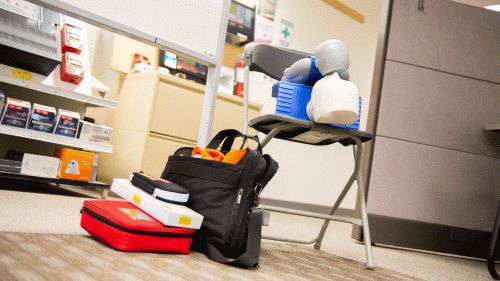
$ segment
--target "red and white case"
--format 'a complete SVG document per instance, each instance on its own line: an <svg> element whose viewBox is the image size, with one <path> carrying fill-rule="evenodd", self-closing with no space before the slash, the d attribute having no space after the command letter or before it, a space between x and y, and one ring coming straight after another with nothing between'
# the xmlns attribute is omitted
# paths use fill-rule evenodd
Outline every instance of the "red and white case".
<svg viewBox="0 0 500 281"><path fill-rule="evenodd" d="M131 203L125 201L111 200L88 200L83 203L81 222L81 226L93 236L102 242L118 250L127 251L164 252L187 254L189 253L192 240L195 230L191 229L164 226L163 224L142 211Z"/></svg>

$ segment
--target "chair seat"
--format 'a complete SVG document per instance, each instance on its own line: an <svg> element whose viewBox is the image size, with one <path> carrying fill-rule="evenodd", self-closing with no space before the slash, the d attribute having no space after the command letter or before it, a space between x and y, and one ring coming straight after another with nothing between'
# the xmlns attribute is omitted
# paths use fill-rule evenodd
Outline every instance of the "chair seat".
<svg viewBox="0 0 500 281"><path fill-rule="evenodd" d="M268 114L253 119L249 122L249 126L262 133L267 134L272 130L278 127L286 125L288 128L281 131L274 138L295 142L319 146L332 144L338 142L345 146L356 144L351 137L356 136L360 138L362 142L370 141L373 137L373 135L367 132L342 128L323 124L318 124L313 122L281 115L273 114Z"/></svg>

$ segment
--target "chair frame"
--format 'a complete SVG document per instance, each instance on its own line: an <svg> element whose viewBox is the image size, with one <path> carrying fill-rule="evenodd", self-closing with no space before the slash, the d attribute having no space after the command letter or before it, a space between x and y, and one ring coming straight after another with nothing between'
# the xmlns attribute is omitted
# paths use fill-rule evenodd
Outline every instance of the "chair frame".
<svg viewBox="0 0 500 281"><path fill-rule="evenodd" d="M349 179L331 208L328 214L312 212L308 212L300 210L270 206L261 206L264 210L300 216L323 219L324 221L320 231L316 237L310 240L300 240L274 236L263 236L263 239L267 239L302 244L314 244L315 250L320 250L322 242L330 221L338 221L358 225L362 227L366 254L366 268L372 270L375 268L373 256L366 203L365 187L360 168L363 155L363 141L358 135L348 132L352 130L338 130L332 129L327 131L336 139L348 139L352 140L355 165L354 169ZM265 67L252 65L257 62L253 56L257 52L261 52L258 56L262 56L262 52L269 51L275 56L280 53L279 59L284 57L283 54L291 54L292 60L302 57L306 57L308 55L296 51L283 49L266 45L256 45L246 50L245 55L244 84L244 102L243 131L247 134L249 126L254 126L260 122L273 117L273 115L266 115L256 118L249 122L248 117L249 91L249 74L251 70L256 70L279 80L279 70L275 64L271 63L275 69L273 73L266 72ZM355 180L357 182L360 207L360 218L335 215L341 203L352 186ZM299 128L304 128L312 130L318 130L317 126L311 122L290 118L280 118L286 121L269 131L261 143L263 148L275 137L282 132ZM281 71L292 63L287 61Z"/></svg>

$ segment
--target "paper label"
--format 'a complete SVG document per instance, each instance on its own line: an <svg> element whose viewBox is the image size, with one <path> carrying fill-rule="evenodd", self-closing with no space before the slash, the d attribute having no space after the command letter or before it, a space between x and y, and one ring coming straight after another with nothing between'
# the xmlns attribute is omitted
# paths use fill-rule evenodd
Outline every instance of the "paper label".
<svg viewBox="0 0 500 281"><path fill-rule="evenodd" d="M141 220L152 221L152 219L144 213L139 210L135 209L123 208L119 208L120 210L121 211L127 215L133 220Z"/></svg>
<svg viewBox="0 0 500 281"><path fill-rule="evenodd" d="M135 193L132 197L133 202L134 202L138 205L140 205L142 201L142 199L140 195L136 194Z"/></svg>
<svg viewBox="0 0 500 281"><path fill-rule="evenodd" d="M14 68L13 71L12 75L17 78L28 80L32 80L33 78L31 73L20 69Z"/></svg>
<svg viewBox="0 0 500 281"><path fill-rule="evenodd" d="M278 45L282 47L290 48L293 40L294 28L294 24L291 22L287 20L283 19L281 19L280 23L279 36Z"/></svg>
<svg viewBox="0 0 500 281"><path fill-rule="evenodd" d="M303 133L292 138L290 139L293 140L307 143L311 143L313 144L322 142L322 141L327 139L332 138L332 135L327 133L323 133L319 131L308 131L304 133Z"/></svg>
<svg viewBox="0 0 500 281"><path fill-rule="evenodd" d="M178 223L181 225L186 226L190 225L192 221L193 220L189 217L183 216L182 215L179 219Z"/></svg>
<svg viewBox="0 0 500 281"><path fill-rule="evenodd" d="M257 43L261 43L270 44L272 43L274 28L274 22L271 20L267 18L263 17L259 15L255 15L255 21L254 42Z"/></svg>

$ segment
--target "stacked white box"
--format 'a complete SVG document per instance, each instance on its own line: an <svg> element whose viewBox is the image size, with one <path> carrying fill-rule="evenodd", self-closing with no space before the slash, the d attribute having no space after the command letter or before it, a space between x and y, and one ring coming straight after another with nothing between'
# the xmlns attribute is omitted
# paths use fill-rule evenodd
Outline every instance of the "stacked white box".
<svg viewBox="0 0 500 281"><path fill-rule="evenodd" d="M52 178L57 178L60 164L60 159L53 157L44 156L25 153L22 160L21 169L21 173L24 174L43 177Z"/></svg>
<svg viewBox="0 0 500 281"><path fill-rule="evenodd" d="M164 202L157 199L135 186L127 179L114 179L110 190L135 205L167 226L174 226L186 228L199 229L201 226L203 220L203 216L185 206Z"/></svg>

